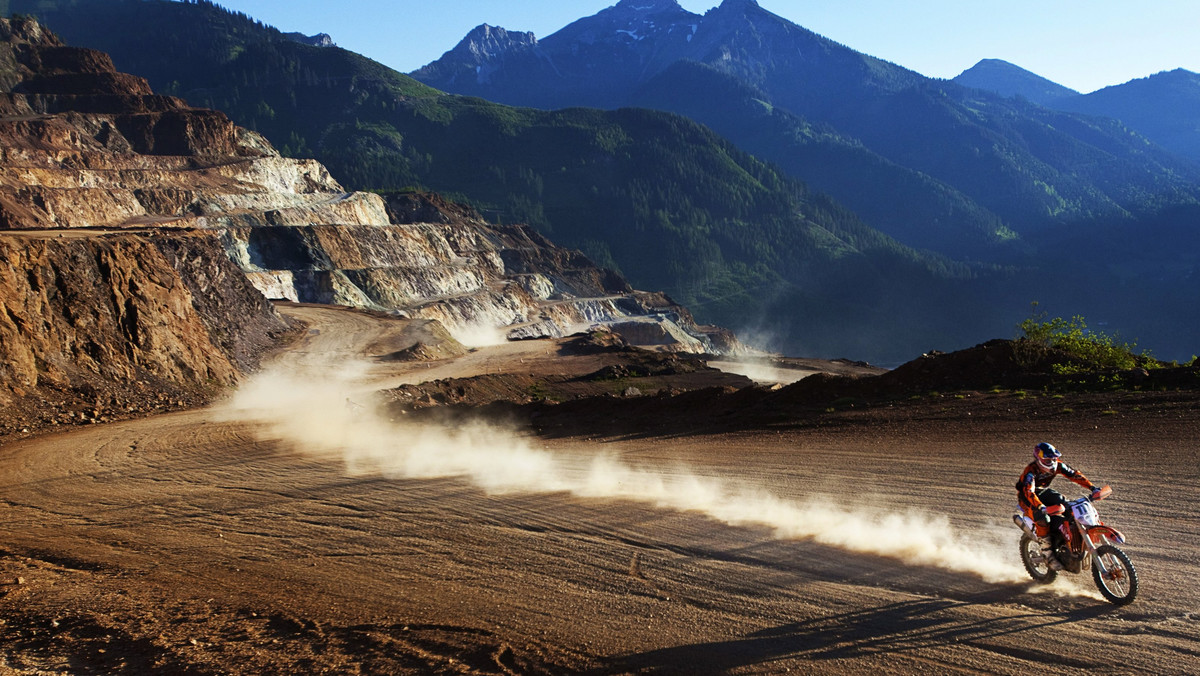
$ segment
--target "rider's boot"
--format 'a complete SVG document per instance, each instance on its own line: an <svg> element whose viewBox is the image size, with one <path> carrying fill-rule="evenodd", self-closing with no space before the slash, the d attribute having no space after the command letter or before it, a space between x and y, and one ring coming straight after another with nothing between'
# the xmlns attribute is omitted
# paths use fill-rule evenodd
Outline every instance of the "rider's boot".
<svg viewBox="0 0 1200 676"><path fill-rule="evenodd" d="M1064 556L1069 558L1071 555L1066 532L1067 525L1065 523L1056 528L1052 527L1049 540L1052 552L1063 552ZM1052 556L1052 561L1061 566L1055 570L1061 570L1062 561L1068 560L1066 558L1061 559L1057 556Z"/></svg>
<svg viewBox="0 0 1200 676"><path fill-rule="evenodd" d="M1051 570L1060 571L1064 569L1063 565L1055 554L1053 544L1052 546L1050 537L1038 539L1041 546L1042 555L1048 566Z"/></svg>
<svg viewBox="0 0 1200 676"><path fill-rule="evenodd" d="M1048 565L1051 570L1060 571L1064 570L1064 567L1057 556L1051 551L1046 551L1045 554Z"/></svg>

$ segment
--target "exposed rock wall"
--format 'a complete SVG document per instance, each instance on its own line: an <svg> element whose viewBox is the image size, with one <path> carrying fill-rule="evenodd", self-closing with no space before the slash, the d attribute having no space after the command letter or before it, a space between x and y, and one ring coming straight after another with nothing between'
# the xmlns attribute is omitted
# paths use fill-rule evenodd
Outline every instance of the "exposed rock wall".
<svg viewBox="0 0 1200 676"><path fill-rule="evenodd" d="M283 163L263 137L236 126L220 112L190 108L180 99L154 95L143 79L116 72L107 54L64 46L32 20L16 19L0 21L0 156L0 229L32 229L74 227L112 228L174 219L177 225L193 225L207 194L252 195L263 191L243 182L227 166L252 163L256 159ZM338 189L321 167L313 184L325 180L331 189ZM316 163L308 163L307 172L316 171ZM273 171L286 179L290 172Z"/></svg>
<svg viewBox="0 0 1200 676"><path fill-rule="evenodd" d="M10 234L0 238L0 328L0 405L31 412L22 425L41 426L115 417L194 403L235 382L243 371L255 367L265 349L288 327L229 261L215 238L201 235L144 236L125 233L103 237L38 237Z"/></svg>
<svg viewBox="0 0 1200 676"><path fill-rule="evenodd" d="M251 365L254 339L228 337L230 325L249 321L260 326L260 334L284 328L264 300L245 292L232 297L222 297L244 277L221 256L212 239L196 237L157 240L133 234L99 238L61 239L6 236L0 239L0 257L8 263L0 268L0 382L20 387L63 386L95 377L124 381L151 378L175 383L208 382L221 385L234 383L240 368Z"/></svg>

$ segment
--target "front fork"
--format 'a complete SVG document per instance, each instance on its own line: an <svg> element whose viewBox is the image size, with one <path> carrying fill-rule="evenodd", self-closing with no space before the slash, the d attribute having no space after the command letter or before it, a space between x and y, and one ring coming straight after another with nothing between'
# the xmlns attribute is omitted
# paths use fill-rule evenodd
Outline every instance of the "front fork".
<svg viewBox="0 0 1200 676"><path fill-rule="evenodd" d="M1077 528L1082 536L1084 545L1088 552L1093 563L1098 569L1101 576L1106 577L1110 573L1096 553L1098 548L1111 542L1124 543L1126 538L1118 531L1108 526L1103 525L1086 527L1076 523Z"/></svg>

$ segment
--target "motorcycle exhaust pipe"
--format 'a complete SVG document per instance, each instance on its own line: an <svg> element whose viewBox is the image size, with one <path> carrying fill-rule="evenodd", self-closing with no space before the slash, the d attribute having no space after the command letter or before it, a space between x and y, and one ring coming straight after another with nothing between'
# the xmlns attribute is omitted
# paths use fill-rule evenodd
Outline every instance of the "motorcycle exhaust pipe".
<svg viewBox="0 0 1200 676"><path fill-rule="evenodd" d="M1036 539L1037 537L1034 527L1033 521L1028 517L1022 514L1013 514L1013 520L1015 525L1027 534Z"/></svg>

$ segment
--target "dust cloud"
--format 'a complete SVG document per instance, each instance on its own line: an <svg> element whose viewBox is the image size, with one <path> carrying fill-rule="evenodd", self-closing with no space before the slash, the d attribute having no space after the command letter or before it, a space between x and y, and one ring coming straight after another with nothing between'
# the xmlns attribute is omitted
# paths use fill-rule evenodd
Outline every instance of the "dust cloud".
<svg viewBox="0 0 1200 676"><path fill-rule="evenodd" d="M448 329L452 336L461 344L470 348L486 347L504 344L508 342L507 333L504 328L493 326L489 324L479 323L480 324L460 325L448 324Z"/></svg>
<svg viewBox="0 0 1200 676"><path fill-rule="evenodd" d="M708 361L709 366L725 372L742 375L760 384L770 385L775 384L786 386L794 383L818 371L777 367L765 362L746 359L738 361Z"/></svg>
<svg viewBox="0 0 1200 676"><path fill-rule="evenodd" d="M333 370L296 367L266 371L244 384L217 412L222 419L254 424L259 435L282 441L301 452L344 462L349 472L399 479L459 477L492 494L565 492L581 498L634 501L665 509L699 513L732 526L768 527L779 539L806 539L850 551L891 557L909 564L973 573L990 582L1028 581L1014 554L1015 533L994 524L967 531L955 530L946 517L921 512L847 507L833 498L785 499L745 482L700 475L682 466L667 470L634 466L603 450L590 454L555 453L535 447L515 433L480 423L447 428L390 420L369 389L361 387L368 365L350 362Z"/></svg>

